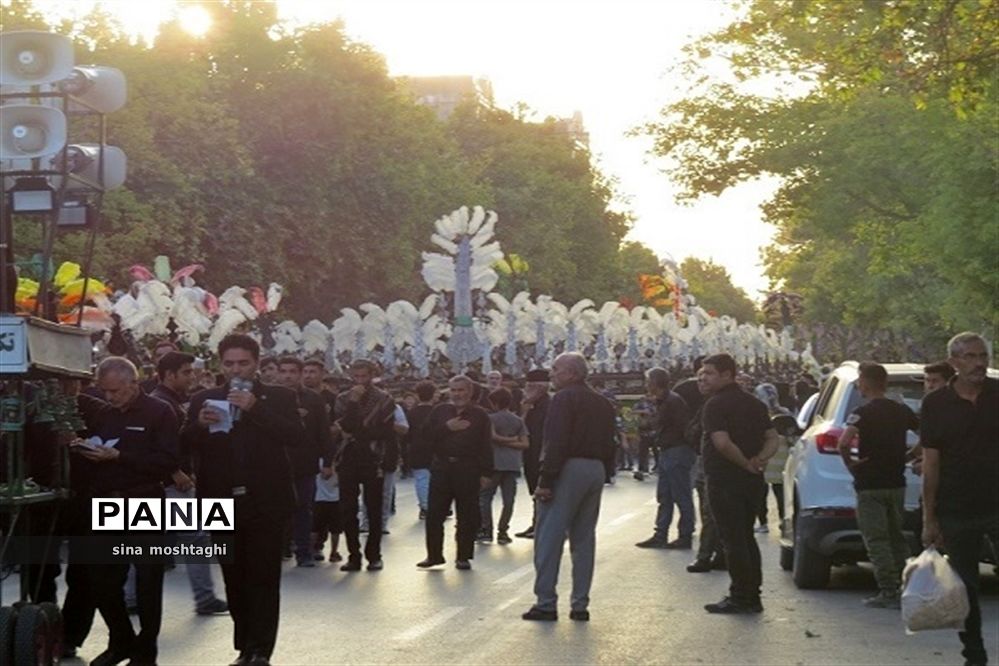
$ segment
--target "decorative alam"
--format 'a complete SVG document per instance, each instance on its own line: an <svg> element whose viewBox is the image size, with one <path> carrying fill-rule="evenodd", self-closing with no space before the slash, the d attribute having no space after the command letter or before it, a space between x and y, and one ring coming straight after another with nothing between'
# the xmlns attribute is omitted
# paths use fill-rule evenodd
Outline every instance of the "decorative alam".
<svg viewBox="0 0 999 666"><path fill-rule="evenodd" d="M745 368L794 361L817 373L818 365L809 347L795 351L791 333L709 314L687 293L674 263L664 262L662 276L642 276L647 305L628 307L612 300L599 305L586 298L570 306L523 289L509 299L495 289L499 275L494 268L504 256L495 237L496 213L477 206L460 208L436 221L431 240L440 251L423 253L422 276L431 292L419 305L399 299L383 307L372 302L344 308L330 326L314 318L302 327L292 320L276 321L283 289L273 282L265 293L260 287L230 287L217 298L194 283L194 274L204 269L196 264L172 273L165 257L156 261L156 274L140 266L132 267L133 286L102 307L121 322L121 331L138 341L167 334L173 328L180 342L191 349L212 352L223 337L236 330L247 330L260 341L266 353L322 357L331 371L338 372L353 359L364 357L379 360L390 376L429 377L439 365L458 372L480 362L481 371L500 370L519 375L533 367L547 366L559 352L582 351L598 372L639 372L656 365L667 367L690 362L696 355L727 351ZM111 329L110 324L93 327Z"/></svg>

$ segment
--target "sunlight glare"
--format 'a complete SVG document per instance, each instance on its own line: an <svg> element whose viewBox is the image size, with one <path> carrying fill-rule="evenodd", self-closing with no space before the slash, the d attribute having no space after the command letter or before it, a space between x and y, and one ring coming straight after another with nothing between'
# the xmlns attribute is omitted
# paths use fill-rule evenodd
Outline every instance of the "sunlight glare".
<svg viewBox="0 0 999 666"><path fill-rule="evenodd" d="M193 36L198 37L203 37L208 31L212 24L212 20L211 16L205 8L201 6L180 7L177 13L177 18L180 25L183 30Z"/></svg>

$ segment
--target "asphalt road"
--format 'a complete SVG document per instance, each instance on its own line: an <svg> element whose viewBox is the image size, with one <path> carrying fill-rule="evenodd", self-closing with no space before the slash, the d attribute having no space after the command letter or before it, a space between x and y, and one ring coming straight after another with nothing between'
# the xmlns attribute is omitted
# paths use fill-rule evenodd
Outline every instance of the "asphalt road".
<svg viewBox="0 0 999 666"><path fill-rule="evenodd" d="M399 482L396 515L383 542L385 570L344 574L326 562L313 569L298 569L288 562L282 583L282 616L274 664L872 664L961 664L959 639L953 630L906 636L898 611L867 609L860 602L875 591L869 567L836 568L828 591L799 591L779 567L776 534L760 535L764 566L763 614L756 616L710 616L701 607L726 595L727 573L688 574L689 552L639 550L632 544L650 535L655 509L655 477L638 482L626 476L605 490L598 532L598 553L589 624L568 620L568 548L563 562L561 619L554 623L524 622L519 617L533 602L532 541L519 539L509 546L478 545L472 571L457 571L452 565L424 572L414 566L425 554L411 481ZM231 646L232 627L229 617L196 617L185 573L179 568L166 574L164 619L159 643L161 664L227 664L236 656ZM986 643L993 660L999 657L999 583L988 571L983 602ZM91 659L106 646L106 631L99 617L79 657ZM520 486L513 528L517 532L529 522L530 507L525 489ZM446 554L453 559L452 529L447 529ZM8 580L4 599L11 599L13 580ZM217 589L222 593L221 574L216 570Z"/></svg>

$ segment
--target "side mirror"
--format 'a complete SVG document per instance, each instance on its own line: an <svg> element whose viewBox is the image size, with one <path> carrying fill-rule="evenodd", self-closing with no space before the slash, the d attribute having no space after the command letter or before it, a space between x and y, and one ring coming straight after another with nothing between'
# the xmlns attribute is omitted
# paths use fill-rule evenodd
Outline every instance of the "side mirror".
<svg viewBox="0 0 999 666"><path fill-rule="evenodd" d="M799 426L796 420L792 415L782 414L772 417L772 424L775 430L781 435L787 437L796 437L804 432Z"/></svg>

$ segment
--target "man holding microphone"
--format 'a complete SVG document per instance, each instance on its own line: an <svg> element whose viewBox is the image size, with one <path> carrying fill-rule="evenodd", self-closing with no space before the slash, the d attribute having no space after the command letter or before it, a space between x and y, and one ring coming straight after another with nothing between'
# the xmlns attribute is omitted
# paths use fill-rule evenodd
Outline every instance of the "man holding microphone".
<svg viewBox="0 0 999 666"><path fill-rule="evenodd" d="M283 447L300 445L305 439L305 432L298 412L295 394L286 388L263 384L255 378L259 361L259 345L247 335L233 334L222 340L218 350L227 385L199 392L192 399L187 423L182 431L182 440L200 461L197 490L199 498L234 498L236 522L230 559L221 563L234 630L234 646L240 653L234 665L267 666L275 644L279 618L281 550L285 525L295 507L291 468ZM219 401L227 402L232 410L232 424L226 424L226 415L217 408Z"/></svg>

